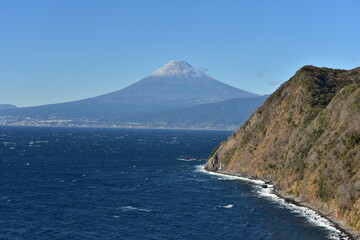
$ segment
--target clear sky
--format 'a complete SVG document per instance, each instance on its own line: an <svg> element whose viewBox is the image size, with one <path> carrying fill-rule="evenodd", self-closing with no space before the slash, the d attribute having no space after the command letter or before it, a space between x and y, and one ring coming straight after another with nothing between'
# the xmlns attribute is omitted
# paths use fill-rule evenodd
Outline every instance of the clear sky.
<svg viewBox="0 0 360 240"><path fill-rule="evenodd" d="M272 93L283 82L287 80L303 65L310 65L349 69L360 66L360 1L356 0L335 1L331 0L302 1L288 0L178 0L96 0L0 0L0 103L8 103L20 106L30 106L70 101L99 95L121 89L143 78L173 59L186 61L195 67L201 68L209 75L216 79L241 89L261 94Z"/></svg>

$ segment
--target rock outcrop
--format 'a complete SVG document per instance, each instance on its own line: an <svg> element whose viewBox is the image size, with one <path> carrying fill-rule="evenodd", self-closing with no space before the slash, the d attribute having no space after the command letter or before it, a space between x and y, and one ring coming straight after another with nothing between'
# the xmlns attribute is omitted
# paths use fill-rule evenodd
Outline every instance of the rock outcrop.
<svg viewBox="0 0 360 240"><path fill-rule="evenodd" d="M273 182L277 187L281 195L295 199L319 211L333 220L344 228L360 232L360 68L349 70L343 70L305 66L268 98L237 131L219 146L210 156L205 168L210 171L214 171L241 174L248 177L258 178Z"/></svg>

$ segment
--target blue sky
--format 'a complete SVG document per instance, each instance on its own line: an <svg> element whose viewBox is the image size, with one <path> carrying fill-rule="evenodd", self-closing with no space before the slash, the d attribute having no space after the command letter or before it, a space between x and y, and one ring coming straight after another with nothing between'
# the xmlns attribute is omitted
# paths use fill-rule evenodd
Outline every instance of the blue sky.
<svg viewBox="0 0 360 240"><path fill-rule="evenodd" d="M272 93L283 82L287 80L303 65L310 65L349 69L360 66L360 1L297 1L265 0L261 1L221 0L183 0L179 1L147 0L118 0L114 1L70 0L53 1L43 0L10 1L0 0L0 103L9 103L21 106L30 106L76 100L99 95L121 89L145 77L171 60L184 60L196 67L205 69L208 75L233 86L249 91L261 94Z"/></svg>

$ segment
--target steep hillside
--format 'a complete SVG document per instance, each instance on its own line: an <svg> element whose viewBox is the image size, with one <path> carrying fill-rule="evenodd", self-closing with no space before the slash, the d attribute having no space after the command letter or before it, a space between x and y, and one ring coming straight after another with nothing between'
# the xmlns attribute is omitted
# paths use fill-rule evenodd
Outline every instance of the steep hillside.
<svg viewBox="0 0 360 240"><path fill-rule="evenodd" d="M304 66L292 78L281 86L228 140L222 143L214 152L206 165L206 170L240 174L271 181L277 186L281 195L290 196L320 211L344 227L350 227L360 232L360 68L349 70L341 70Z"/></svg>

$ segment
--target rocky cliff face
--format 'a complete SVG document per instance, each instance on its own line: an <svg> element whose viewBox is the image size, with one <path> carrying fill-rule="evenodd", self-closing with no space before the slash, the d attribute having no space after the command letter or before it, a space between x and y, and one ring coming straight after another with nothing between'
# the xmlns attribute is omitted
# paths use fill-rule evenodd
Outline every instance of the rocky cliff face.
<svg viewBox="0 0 360 240"><path fill-rule="evenodd" d="M360 232L360 68L349 70L341 70L304 66L290 80L286 82L241 126L239 130L222 143L211 155L206 165L206 170L240 174L271 181L279 188L281 194L295 198L318 210L344 226L348 226Z"/></svg>

